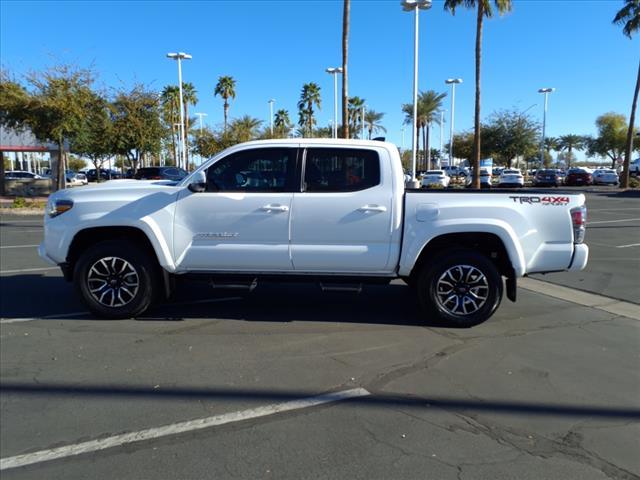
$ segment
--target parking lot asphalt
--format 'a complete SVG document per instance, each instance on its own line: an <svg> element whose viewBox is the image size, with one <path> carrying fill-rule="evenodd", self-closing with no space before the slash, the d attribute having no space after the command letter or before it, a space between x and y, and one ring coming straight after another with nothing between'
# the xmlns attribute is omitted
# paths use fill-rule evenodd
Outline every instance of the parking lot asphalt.
<svg viewBox="0 0 640 480"><path fill-rule="evenodd" d="M367 286L361 294L321 294L313 285L259 286L251 295L181 283L174 299L134 320L106 321L91 318L61 275L36 257L35 247L43 237L40 217L0 217L0 474L4 478L154 478L314 478L571 479L640 478L640 321L520 288L516 304L506 301L490 321L470 329L452 329L420 318L411 290L398 281L387 287ZM585 272L540 276L544 280L638 303L638 246L622 246L640 243L639 198L588 192L590 262ZM327 401L326 392L341 392Z"/></svg>

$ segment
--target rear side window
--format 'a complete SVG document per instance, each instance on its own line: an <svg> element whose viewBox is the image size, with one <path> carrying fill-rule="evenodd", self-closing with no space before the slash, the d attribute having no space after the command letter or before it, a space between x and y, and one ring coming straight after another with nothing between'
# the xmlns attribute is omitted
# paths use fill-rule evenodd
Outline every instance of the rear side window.
<svg viewBox="0 0 640 480"><path fill-rule="evenodd" d="M380 184L380 161L377 152L371 150L349 149L309 148L307 150L304 171L304 190L310 192L347 192L363 190Z"/></svg>

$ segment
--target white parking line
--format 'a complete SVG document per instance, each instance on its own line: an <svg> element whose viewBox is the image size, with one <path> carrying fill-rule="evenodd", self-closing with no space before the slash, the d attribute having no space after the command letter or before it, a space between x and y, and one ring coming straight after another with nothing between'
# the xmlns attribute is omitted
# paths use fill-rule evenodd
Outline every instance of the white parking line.
<svg viewBox="0 0 640 480"><path fill-rule="evenodd" d="M23 245L5 246L0 246L0 249L4 249L21 248L27 248L38 247L39 245L35 244L37 245Z"/></svg>
<svg viewBox="0 0 640 480"><path fill-rule="evenodd" d="M16 456L0 459L0 471L82 454L183 433L272 415L291 411L304 409L324 404L333 403L370 395L370 392L363 388L356 388L287 402L265 406L172 424L113 436Z"/></svg>
<svg viewBox="0 0 640 480"><path fill-rule="evenodd" d="M19 273L28 272L44 271L55 270L59 270L59 267L41 267L39 268L22 269L12 270L4 270L0 271L0 275L7 274Z"/></svg>
<svg viewBox="0 0 640 480"><path fill-rule="evenodd" d="M640 243L634 243L636 244L632 244L616 246L616 248L627 248L631 247L640 246Z"/></svg>
<svg viewBox="0 0 640 480"><path fill-rule="evenodd" d="M587 227L590 225L596 224L615 223L629 222L636 221L640 220L640 218L629 218L631 219L627 219L609 220L603 221L587 222Z"/></svg>

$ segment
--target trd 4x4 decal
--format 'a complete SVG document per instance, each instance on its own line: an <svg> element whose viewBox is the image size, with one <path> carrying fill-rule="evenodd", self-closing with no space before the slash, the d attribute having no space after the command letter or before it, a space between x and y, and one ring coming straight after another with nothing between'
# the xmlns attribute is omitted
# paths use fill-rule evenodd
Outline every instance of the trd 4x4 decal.
<svg viewBox="0 0 640 480"><path fill-rule="evenodd" d="M513 200L514 203L527 204L536 204L558 206L567 205L569 202L569 197L565 196L509 196L509 198Z"/></svg>

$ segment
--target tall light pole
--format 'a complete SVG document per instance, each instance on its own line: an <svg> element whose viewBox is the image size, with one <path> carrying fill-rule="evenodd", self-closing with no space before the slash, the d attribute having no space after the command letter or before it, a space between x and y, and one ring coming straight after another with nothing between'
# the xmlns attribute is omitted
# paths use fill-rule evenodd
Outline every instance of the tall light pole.
<svg viewBox="0 0 640 480"><path fill-rule="evenodd" d="M182 78L181 61L192 59L192 55L182 52L176 53L168 53L166 57L177 60L178 66L179 94L180 120L180 131L182 147L181 154L181 160L186 171L188 167L186 159L186 144L185 140L184 117L183 97Z"/></svg>
<svg viewBox="0 0 640 480"><path fill-rule="evenodd" d="M273 135L273 106L275 102L275 100L273 99L271 99L267 102L269 103L270 111L270 133L272 137Z"/></svg>
<svg viewBox="0 0 640 480"><path fill-rule="evenodd" d="M418 85L418 50L419 28L419 9L427 10L431 7L431 0L402 0L401 3L404 11L411 12L413 11L415 16L414 21L414 67L413 90L413 107L412 140L412 177L413 187L417 187L416 174L417 140L417 107Z"/></svg>
<svg viewBox="0 0 640 480"><path fill-rule="evenodd" d="M541 166L544 165L544 146L546 130L546 120L548 100L548 94L554 92L556 88L552 88L546 87L548 88L539 88L538 93L544 94L544 103L543 124L542 135L540 147L540 158Z"/></svg>
<svg viewBox="0 0 640 480"><path fill-rule="evenodd" d="M464 82L461 78L450 78L445 81L445 83L451 85L452 89L451 102L450 130L449 155L449 165L453 167L453 148L454 126L455 102L455 86Z"/></svg>
<svg viewBox="0 0 640 480"><path fill-rule="evenodd" d="M326 73L333 75L334 85L334 109L333 132L333 138L337 138L337 127L338 123L337 118L338 112L337 85L337 75L342 73L343 71L342 67L330 67L326 69Z"/></svg>

